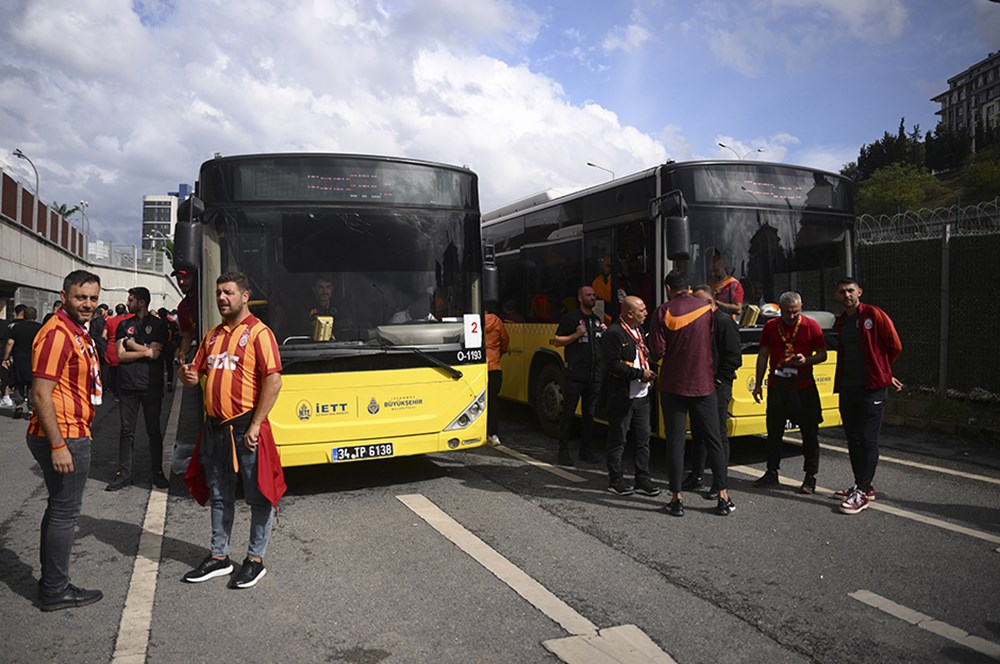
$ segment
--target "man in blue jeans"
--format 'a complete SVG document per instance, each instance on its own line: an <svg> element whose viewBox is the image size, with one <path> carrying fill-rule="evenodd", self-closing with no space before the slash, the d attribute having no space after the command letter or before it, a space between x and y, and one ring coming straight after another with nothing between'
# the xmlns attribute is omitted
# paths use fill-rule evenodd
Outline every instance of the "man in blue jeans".
<svg viewBox="0 0 1000 664"><path fill-rule="evenodd" d="M42 471L49 497L41 526L39 598L41 610L49 611L83 606L99 601L103 596L100 590L86 590L70 584L69 567L76 526L91 460L91 426L97 406L101 403L100 363L95 345L86 328L98 304L101 282L97 275L78 269L64 279L62 294L63 307L51 316L38 332L33 343L32 372L35 409L27 429L27 444Z"/></svg>

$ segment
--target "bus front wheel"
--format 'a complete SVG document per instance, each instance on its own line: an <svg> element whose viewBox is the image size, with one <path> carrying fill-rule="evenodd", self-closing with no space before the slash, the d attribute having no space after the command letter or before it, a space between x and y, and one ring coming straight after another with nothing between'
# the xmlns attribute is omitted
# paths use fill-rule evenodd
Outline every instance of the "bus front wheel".
<svg viewBox="0 0 1000 664"><path fill-rule="evenodd" d="M563 406L562 369L554 364L548 364L541 369L536 379L535 400L534 406L539 425L545 434L553 438L558 438L560 421Z"/></svg>

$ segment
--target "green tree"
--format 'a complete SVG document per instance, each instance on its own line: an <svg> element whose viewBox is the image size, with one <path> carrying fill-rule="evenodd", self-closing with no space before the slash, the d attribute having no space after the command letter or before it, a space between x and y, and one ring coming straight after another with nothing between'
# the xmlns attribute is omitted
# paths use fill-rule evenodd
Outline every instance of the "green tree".
<svg viewBox="0 0 1000 664"><path fill-rule="evenodd" d="M81 209L78 205L69 208L65 203L59 204L54 201L52 203L52 210L62 217L67 218L74 213Z"/></svg>
<svg viewBox="0 0 1000 664"><path fill-rule="evenodd" d="M963 173L963 184L962 191L963 201L968 201L970 204L994 199L1000 195L1000 161L987 160L977 161L977 162L966 168Z"/></svg>
<svg viewBox="0 0 1000 664"><path fill-rule="evenodd" d="M928 132L925 141L926 163L927 167L934 172L947 172L955 170L961 167L971 155L972 142L970 133L966 130L953 131L943 124L939 124L933 132Z"/></svg>
<svg viewBox="0 0 1000 664"><path fill-rule="evenodd" d="M840 175L846 177L855 182L858 180L858 168L857 161L852 161L843 165L840 171Z"/></svg>
<svg viewBox="0 0 1000 664"><path fill-rule="evenodd" d="M857 195L857 213L862 214L882 215L881 214L893 215L901 211L918 209L926 206L945 192L945 187L926 169L911 164L895 163L875 171L870 178L860 184Z"/></svg>
<svg viewBox="0 0 1000 664"><path fill-rule="evenodd" d="M896 135L885 132L882 138L861 148L857 164L857 171L858 181L864 181L871 177L878 170L895 163L907 163L919 167L924 166L924 147L920 140L920 130L918 125L914 126L911 133L907 134L905 128L905 117L901 119Z"/></svg>

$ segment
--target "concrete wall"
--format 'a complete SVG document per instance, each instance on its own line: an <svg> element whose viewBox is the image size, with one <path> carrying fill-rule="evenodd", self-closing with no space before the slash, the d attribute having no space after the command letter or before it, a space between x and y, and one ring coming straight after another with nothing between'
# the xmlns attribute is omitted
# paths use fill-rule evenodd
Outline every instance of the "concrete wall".
<svg viewBox="0 0 1000 664"><path fill-rule="evenodd" d="M150 290L152 297L151 308L175 308L182 296L173 278L166 274L93 264L85 260L85 238L77 228L42 204L36 202L34 195L6 173L0 171L0 278L0 319L12 317L6 310L8 303L18 303L18 290L23 288L28 299L35 300L34 305L51 304L61 289L64 276L75 269L85 269L100 275L102 283L102 301L112 305L126 300L128 289L134 286L144 286ZM39 307L40 315L49 310Z"/></svg>

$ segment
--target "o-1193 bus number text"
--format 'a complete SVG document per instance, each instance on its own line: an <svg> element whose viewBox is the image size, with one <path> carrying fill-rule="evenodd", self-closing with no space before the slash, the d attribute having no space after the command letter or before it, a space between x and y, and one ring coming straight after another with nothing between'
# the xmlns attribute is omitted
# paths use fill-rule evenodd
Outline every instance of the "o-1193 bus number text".
<svg viewBox="0 0 1000 664"><path fill-rule="evenodd" d="M457 356L457 361L461 362L466 361L481 361L483 357L483 351L480 349L471 349L473 350L462 351L458 351Z"/></svg>
<svg viewBox="0 0 1000 664"><path fill-rule="evenodd" d="M331 461L334 462L389 457L393 456L393 443L381 443L379 444L373 444L352 446L337 448L332 448L331 455Z"/></svg>

